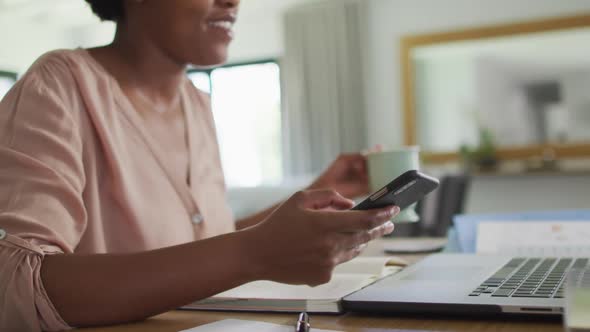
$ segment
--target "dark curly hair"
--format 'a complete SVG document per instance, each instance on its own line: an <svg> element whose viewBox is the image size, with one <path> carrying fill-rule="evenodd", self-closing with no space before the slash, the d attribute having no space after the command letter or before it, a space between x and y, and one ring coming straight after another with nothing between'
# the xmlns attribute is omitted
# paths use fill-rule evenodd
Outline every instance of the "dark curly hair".
<svg viewBox="0 0 590 332"><path fill-rule="evenodd" d="M106 21L111 21L118 22L124 19L124 13L123 0L85 0L90 6L92 10L101 20Z"/></svg>

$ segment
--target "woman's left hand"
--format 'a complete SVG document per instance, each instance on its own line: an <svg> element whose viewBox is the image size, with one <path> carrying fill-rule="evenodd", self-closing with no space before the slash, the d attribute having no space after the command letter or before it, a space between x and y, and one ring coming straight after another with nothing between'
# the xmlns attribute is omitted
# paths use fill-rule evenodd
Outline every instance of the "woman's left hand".
<svg viewBox="0 0 590 332"><path fill-rule="evenodd" d="M339 156L309 187L309 189L331 189L336 191L346 198L355 198L369 193L369 189L367 165L366 156L360 154L344 154Z"/></svg>

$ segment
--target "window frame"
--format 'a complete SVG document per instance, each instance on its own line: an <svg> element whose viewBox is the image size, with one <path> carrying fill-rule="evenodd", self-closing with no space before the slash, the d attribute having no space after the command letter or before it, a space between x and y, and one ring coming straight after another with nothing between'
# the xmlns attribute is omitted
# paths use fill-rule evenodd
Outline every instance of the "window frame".
<svg viewBox="0 0 590 332"><path fill-rule="evenodd" d="M193 73L205 73L209 78L209 88L211 95L214 93L213 89L213 85L211 77L213 71L217 69L229 68L241 66L255 65L260 64L273 63L279 66L279 71L281 74L279 59L275 58L265 58L263 59L240 62L235 62L229 63L222 65L209 68L191 68L186 71L187 75Z"/></svg>
<svg viewBox="0 0 590 332"><path fill-rule="evenodd" d="M12 80L12 85L11 87L15 85L18 80L18 74L14 72L0 70L0 78L7 78L11 80ZM0 96L0 102L4 97L5 96Z"/></svg>
<svg viewBox="0 0 590 332"><path fill-rule="evenodd" d="M0 77L5 77L10 78L15 82L16 82L18 78L18 74L14 72L12 72L0 70Z"/></svg>

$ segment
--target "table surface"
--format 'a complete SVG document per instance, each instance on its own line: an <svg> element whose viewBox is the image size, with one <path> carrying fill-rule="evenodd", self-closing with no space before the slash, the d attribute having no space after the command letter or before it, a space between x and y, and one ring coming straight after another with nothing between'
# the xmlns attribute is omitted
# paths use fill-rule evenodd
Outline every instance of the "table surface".
<svg viewBox="0 0 590 332"><path fill-rule="evenodd" d="M434 317L427 315L397 315L393 314L385 316L348 313L341 315L310 315L310 322L314 328L328 329L340 331L362 331L367 332L407 330L448 331L523 331L546 332L564 331L562 323L556 320L520 319L482 319L462 317ZM142 322L108 327L79 329L85 332L134 332L138 331L147 332L155 331L162 332L176 332L227 318L261 321L293 326L297 316L293 314L271 313L245 313L223 312L185 311L171 311L160 315L152 317ZM384 256L382 249L384 243L391 240L383 239L372 243L365 252L363 256ZM412 263L422 259L425 255L397 255ZM410 239L395 239L395 241L413 241ZM440 239L433 239L433 241L440 241Z"/></svg>

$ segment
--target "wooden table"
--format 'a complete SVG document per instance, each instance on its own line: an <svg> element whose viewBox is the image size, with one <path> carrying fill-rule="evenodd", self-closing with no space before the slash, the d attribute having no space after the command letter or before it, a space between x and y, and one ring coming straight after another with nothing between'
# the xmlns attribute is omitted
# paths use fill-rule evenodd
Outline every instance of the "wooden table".
<svg viewBox="0 0 590 332"><path fill-rule="evenodd" d="M313 327L340 331L379 332L403 330L454 331L505 331L516 332L520 331L549 332L564 331L562 323L554 320L536 320L472 319L465 317L433 317L429 315L416 315L412 316L392 314L385 316L349 313L342 315L310 315L310 321ZM215 312L188 311L170 311L141 322L111 327L80 329L84 332L176 332L227 318L262 321L286 325L294 325L297 316L293 314L252 313ZM389 240L383 240L372 243L363 254L369 256L383 256L382 249L383 241ZM411 262L415 262L421 259L425 255L403 255L402 257ZM396 239L396 241L409 241L409 239Z"/></svg>

